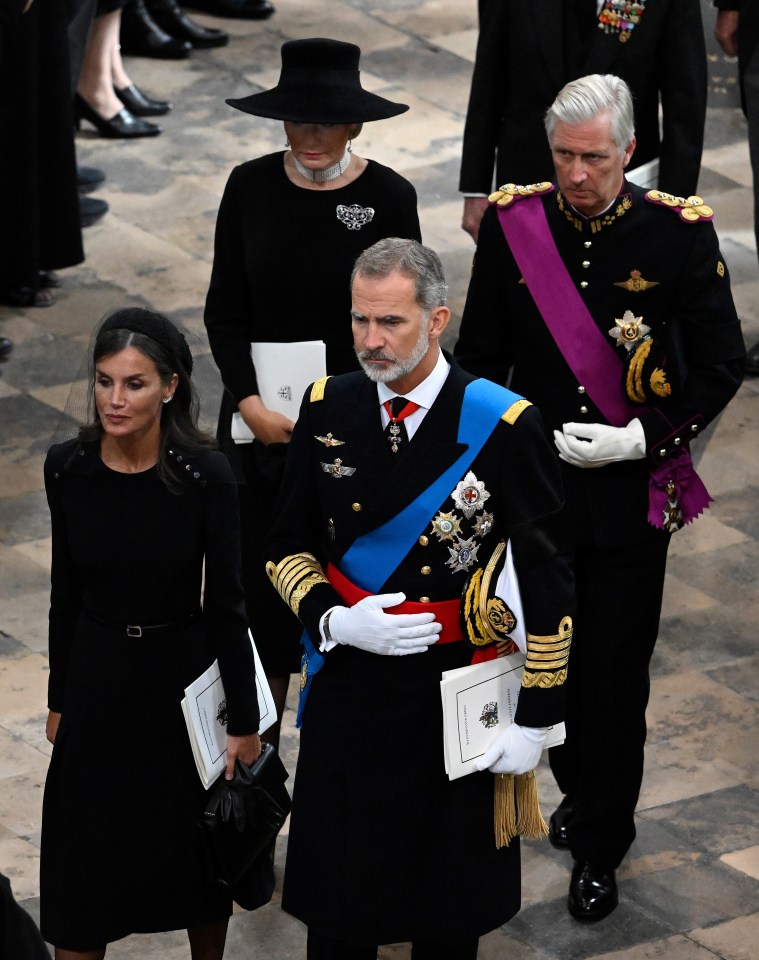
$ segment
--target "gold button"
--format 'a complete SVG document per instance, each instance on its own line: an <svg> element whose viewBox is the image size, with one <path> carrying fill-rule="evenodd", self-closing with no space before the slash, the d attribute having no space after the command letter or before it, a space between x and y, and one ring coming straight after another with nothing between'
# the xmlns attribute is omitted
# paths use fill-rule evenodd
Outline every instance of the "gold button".
<svg viewBox="0 0 759 960"><path fill-rule="evenodd" d="M584 260L581 265L582 265L583 269L588 269L590 266L590 261Z"/></svg>
<svg viewBox="0 0 759 960"><path fill-rule="evenodd" d="M584 395L586 391L584 386L580 385L577 389L578 394Z"/></svg>
<svg viewBox="0 0 759 960"><path fill-rule="evenodd" d="M352 505L352 508L354 512L360 512L362 509L362 504L358 502L354 502Z"/></svg>
<svg viewBox="0 0 759 960"><path fill-rule="evenodd" d="M695 424L692 424L690 429L691 429L692 432L697 432L698 428L699 427Z"/></svg>
<svg viewBox="0 0 759 960"><path fill-rule="evenodd" d="M585 241L583 245L586 249L587 249L591 248L592 244L592 242L590 241Z"/></svg>
<svg viewBox="0 0 759 960"><path fill-rule="evenodd" d="M666 456L667 451L665 450L667 449L660 449L659 452L659 456L662 457Z"/></svg>
<svg viewBox="0 0 759 960"><path fill-rule="evenodd" d="M419 537L418 543L422 546L427 546L429 543L429 538L425 535L423 535Z"/></svg>
<svg viewBox="0 0 759 960"><path fill-rule="evenodd" d="M430 602L430 598L426 596L423 596L419 598L419 602L422 603L428 603Z"/></svg>
<svg viewBox="0 0 759 960"><path fill-rule="evenodd" d="M588 410L587 406L583 405L580 408L581 415L582 414L587 414Z"/></svg>
<svg viewBox="0 0 759 960"><path fill-rule="evenodd" d="M420 571L422 575L429 575L431 572L431 567L426 565L421 568L421 571Z"/></svg>
<svg viewBox="0 0 759 960"><path fill-rule="evenodd" d="M680 445L682 441L681 442L681 438L677 437L673 441L675 445Z"/></svg>
<svg viewBox="0 0 759 960"><path fill-rule="evenodd" d="M587 281L583 281L580 283L580 287L583 289L584 289L588 287L588 283Z"/></svg>

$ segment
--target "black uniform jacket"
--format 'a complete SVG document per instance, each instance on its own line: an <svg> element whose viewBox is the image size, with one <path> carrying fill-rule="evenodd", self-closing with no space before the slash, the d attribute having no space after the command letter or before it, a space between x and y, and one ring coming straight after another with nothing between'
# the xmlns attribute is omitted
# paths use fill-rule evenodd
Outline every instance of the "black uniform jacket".
<svg viewBox="0 0 759 960"><path fill-rule="evenodd" d="M329 562L337 564L356 538L377 528L404 509L462 453L457 434L464 388L473 378L453 363L443 388L405 451L393 454L382 431L377 387L362 372L328 379L323 400L304 399L291 444L279 512L268 551L273 565L297 554L312 553L321 569ZM466 518L450 496L439 506L439 512L452 513L460 523L460 534L445 539L435 532L434 517L416 534L409 552L378 593L402 591L410 601L433 602L460 598L465 582L478 564L484 565L501 539L512 538L528 633L538 636L556 635L563 617L572 614L573 588L563 529L561 481L556 458L545 438L538 409L529 406L512 424L501 420L470 468L489 495L471 518ZM542 725L560 720L563 712L563 684L523 690L517 718L521 724ZM318 646L318 622L326 609L343 602L328 583L318 582L301 598L296 611ZM465 569L453 559L459 541L473 538L478 558ZM355 468L352 474L335 477L329 469L338 459L342 468ZM323 440L330 436L342 444L328 447ZM462 651L463 664L470 654Z"/></svg>
<svg viewBox="0 0 759 960"><path fill-rule="evenodd" d="M590 220L575 216L557 191L517 202L543 203L555 244L592 317L605 335L628 310L650 327L654 342L659 344L672 395L642 407L639 416L645 432L648 458L618 463L598 469L581 469L563 464L566 495L575 541L614 545L636 541L646 529L649 468L675 455L717 415L735 393L742 379L745 349L729 285L729 275L711 221L684 222L677 209L648 202L642 189L625 183L617 203L601 216ZM479 375L509 386L539 406L549 437L566 422L606 423L568 366L546 326L507 245L494 207L485 213L455 354L464 368ZM619 368L608 371L624 390Z"/></svg>
<svg viewBox="0 0 759 960"><path fill-rule="evenodd" d="M587 51L572 35L576 29L573 2L537 3L533 0L479 0L480 30L464 136L460 183L461 191L487 194L492 189L494 158L496 162L496 186L507 182L528 183L551 178L553 169L542 117L562 87L571 80L594 73L618 75L630 86L634 103L637 144L632 163L633 167L660 157L659 186L686 196L696 192L703 142L706 102L706 56L699 0L656 0L647 4L639 22L623 42L619 35L594 28ZM662 134L659 129L659 102L662 107Z"/></svg>

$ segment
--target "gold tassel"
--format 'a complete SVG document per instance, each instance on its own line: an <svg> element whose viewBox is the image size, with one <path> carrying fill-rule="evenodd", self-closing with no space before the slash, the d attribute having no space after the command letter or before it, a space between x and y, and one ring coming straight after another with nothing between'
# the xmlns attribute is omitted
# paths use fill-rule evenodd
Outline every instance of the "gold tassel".
<svg viewBox="0 0 759 960"><path fill-rule="evenodd" d="M541 839L548 835L548 828L541 811L538 798L537 780L535 771L533 770L527 773L516 777L516 800L518 812L517 833L522 837L532 839Z"/></svg>
<svg viewBox="0 0 759 960"><path fill-rule="evenodd" d="M540 839L548 834L548 828L540 810L535 771L531 771L526 774L516 776L501 774L495 776L494 809L494 823L496 847L500 848L508 845L515 836L531 839Z"/></svg>
<svg viewBox="0 0 759 960"><path fill-rule="evenodd" d="M495 779L494 808L494 819L496 846L498 848L508 846L511 840L516 834L516 821L517 823L515 800L514 779L513 775L496 774Z"/></svg>

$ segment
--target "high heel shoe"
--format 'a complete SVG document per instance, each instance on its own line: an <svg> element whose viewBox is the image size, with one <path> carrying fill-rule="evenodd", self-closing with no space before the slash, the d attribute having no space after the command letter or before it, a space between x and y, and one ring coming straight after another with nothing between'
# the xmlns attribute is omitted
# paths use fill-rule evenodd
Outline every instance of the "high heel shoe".
<svg viewBox="0 0 759 960"><path fill-rule="evenodd" d="M111 138L134 138L158 135L161 131L161 127L153 123L136 117L128 110L124 108L111 118L105 118L96 112L92 106L77 93L74 102L75 127L79 130L81 120L85 119L93 125L101 135Z"/></svg>
<svg viewBox="0 0 759 960"><path fill-rule="evenodd" d="M189 56L192 48L191 44L185 40L175 38L164 31L155 21L150 14L144 0L128 0L122 10L120 36L121 52L125 54L167 59L183 59Z"/></svg>
<svg viewBox="0 0 759 960"><path fill-rule="evenodd" d="M156 116L165 114L173 109L173 103L164 101L155 100L147 96L134 83L120 90L114 86L115 94L128 110L136 117Z"/></svg>
<svg viewBox="0 0 759 960"><path fill-rule="evenodd" d="M229 41L229 34L219 29L205 27L192 20L179 5L176 0L145 0L150 14L159 27L172 37L189 42L193 48L209 48L225 46Z"/></svg>

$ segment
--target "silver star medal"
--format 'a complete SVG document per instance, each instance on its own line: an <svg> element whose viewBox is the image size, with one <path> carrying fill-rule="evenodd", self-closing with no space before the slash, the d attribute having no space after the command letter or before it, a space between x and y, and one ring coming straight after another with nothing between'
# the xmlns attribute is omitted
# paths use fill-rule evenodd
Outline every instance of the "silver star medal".
<svg viewBox="0 0 759 960"><path fill-rule="evenodd" d="M343 461L339 458L336 458L332 464L321 462L321 466L324 472L329 474L334 478L339 479L342 477L351 476L355 473L356 469L355 467L346 467L342 465Z"/></svg>
<svg viewBox="0 0 759 960"><path fill-rule="evenodd" d="M644 318L635 316L630 310L626 310L621 319L615 318L615 326L608 331L609 335L617 341L617 346L624 346L628 352L650 332L650 327L642 322Z"/></svg>
<svg viewBox="0 0 759 960"><path fill-rule="evenodd" d="M467 540L458 540L454 547L448 547L450 556L446 563L450 568L452 572L464 571L468 570L476 560L480 544L474 542L474 537Z"/></svg>
<svg viewBox="0 0 759 960"><path fill-rule="evenodd" d="M464 514L468 520L479 510L482 509L486 500L490 498L490 494L485 488L484 482L478 480L472 471L469 471L464 478L457 486L451 495L456 505Z"/></svg>

